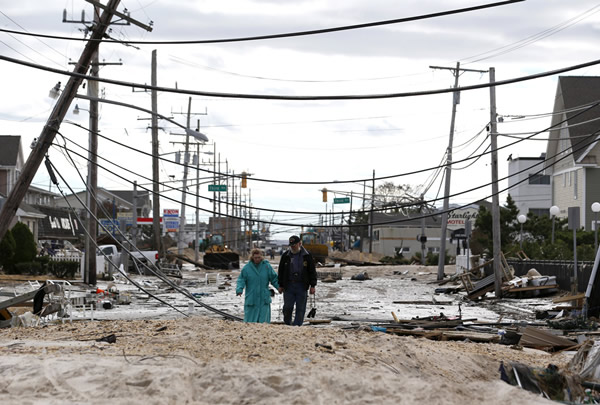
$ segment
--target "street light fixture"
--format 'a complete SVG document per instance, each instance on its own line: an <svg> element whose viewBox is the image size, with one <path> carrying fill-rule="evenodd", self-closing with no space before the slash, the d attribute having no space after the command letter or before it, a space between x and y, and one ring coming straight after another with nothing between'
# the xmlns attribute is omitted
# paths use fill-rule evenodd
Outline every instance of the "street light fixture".
<svg viewBox="0 0 600 405"><path fill-rule="evenodd" d="M522 214L518 216L517 219L520 224L520 248L522 251L522 245L523 235L522 237L523 231L523 223L525 223L527 219L527 217L523 214Z"/></svg>
<svg viewBox="0 0 600 405"><path fill-rule="evenodd" d="M598 202L594 202L591 206L592 211L595 213L594 225L595 235L595 240L594 251L597 251L598 247L598 228L597 230L598 224L597 220L598 214L599 211L600 213L600 203Z"/></svg>
<svg viewBox="0 0 600 405"><path fill-rule="evenodd" d="M60 93L61 89L60 90L61 84L60 80L54 87L50 89L49 93L49 97L53 99L57 99Z"/></svg>
<svg viewBox="0 0 600 405"><path fill-rule="evenodd" d="M558 206L554 205L551 207L550 208L550 213L552 217L552 230L551 243L554 244L555 236L555 217L560 213L560 209Z"/></svg>
<svg viewBox="0 0 600 405"><path fill-rule="evenodd" d="M198 131L188 128L172 119L161 114L135 105L119 102L117 101L104 99L81 94L78 94L74 96L77 98L95 101L110 104L126 107L139 110L158 117L167 121L185 130L186 134L191 136L201 142L207 142L209 141L208 137L204 134Z"/></svg>

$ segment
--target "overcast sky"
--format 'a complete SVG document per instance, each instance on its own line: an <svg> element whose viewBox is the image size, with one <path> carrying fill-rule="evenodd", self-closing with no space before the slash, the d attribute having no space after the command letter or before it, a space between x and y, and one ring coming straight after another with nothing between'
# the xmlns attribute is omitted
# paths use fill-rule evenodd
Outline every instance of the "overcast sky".
<svg viewBox="0 0 600 405"><path fill-rule="evenodd" d="M123 66L102 66L100 76L128 82L150 83L151 50L158 49L158 86L211 92L283 95L329 95L399 93L451 88L455 82L451 70L430 69L430 65L483 70L495 67L497 81L549 71L599 59L600 3L595 1L529 0L499 7L405 23L300 37L216 44L126 46L112 43L101 44L100 59L106 62L123 61ZM202 150L212 151L214 141L225 172L225 160L230 171L251 173L256 178L286 181L349 181L388 176L438 167L448 146L452 101L451 93L435 95L374 100L318 101L278 101L192 96L192 113L192 127L199 120L201 129L211 140ZM476 1L332 1L191 1L179 2L132 0L121 2L137 21L154 24L152 33L135 26L114 25L110 34L115 39L143 41L192 40L244 37L335 27L416 16L484 4ZM40 134L55 102L47 92L58 80L65 84L69 77L1 61L0 134L21 136L26 159L31 141ZM556 91L557 75L496 88L498 114L506 116L498 126L499 133L524 133L548 128ZM61 22L65 7L68 19L79 19L84 9L87 19L92 18L92 6L85 1L43 1L3 2L0 8L0 28L81 39L83 25ZM362 196L363 184L291 185L250 181L252 206L277 210L320 212L326 209L319 190L325 186L339 197L351 191ZM453 155L455 161L483 152L489 144L485 128L490 119L488 88L462 92L456 115ZM78 59L84 43L77 41L43 39L0 32L0 54L62 70L73 70L68 61ZM148 153L151 149L149 125L148 115L132 109L102 104L99 124L102 135ZM492 194L489 185L467 193L463 192L491 182L490 155L484 155L480 160L457 163L452 175L451 203L465 204ZM140 175L124 174L127 179L148 183L143 177L151 177L151 158L101 138L99 155ZM432 180L434 170L392 179L395 184L408 184L431 200L443 195L442 175ZM546 141L525 141L499 150L500 178L507 175L507 157L537 157L546 150ZM150 109L150 94L128 87L100 84L106 98ZM68 114L61 128L70 148L86 155L70 141L87 146L87 132L67 121L88 127L88 114L84 111L78 115ZM185 125L188 95L159 93L159 112ZM49 156L74 189L81 190L84 185L60 148L52 147ZM167 153L182 149L178 127L160 120L160 153ZM260 219L307 224L318 222L318 216L261 211ZM130 189L132 184L100 169L99 186L111 189ZM459 86L489 83L488 73L462 72ZM183 169L173 164L161 163L161 181L183 179ZM33 182L36 186L48 188L49 178L43 164ZM596 76L600 70L596 65L562 74ZM283 236L297 230L280 226L271 227ZM72 156L85 177L86 160ZM176 202L162 199L161 208L179 208ZM516 139L500 136L499 147L513 143ZM165 196L180 201L181 193L165 192ZM348 211L349 205L335 204L335 212ZM202 196L212 197L204 183L200 189ZM75 100L73 104L87 109L86 101ZM330 192L327 210L331 210L334 194ZM202 201L201 208L212 209L212 205ZM353 199L354 208L363 201ZM187 208L189 223L193 211ZM203 154L204 162L213 158Z"/></svg>

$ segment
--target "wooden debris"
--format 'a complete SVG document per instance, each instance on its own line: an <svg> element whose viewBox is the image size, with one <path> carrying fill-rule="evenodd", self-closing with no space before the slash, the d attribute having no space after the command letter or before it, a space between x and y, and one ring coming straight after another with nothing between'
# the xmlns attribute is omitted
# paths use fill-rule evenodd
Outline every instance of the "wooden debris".
<svg viewBox="0 0 600 405"><path fill-rule="evenodd" d="M443 301L431 300L427 301L423 300L415 300L413 301L394 301L391 303L396 304L405 304L426 305L449 305L453 304L453 301Z"/></svg>
<svg viewBox="0 0 600 405"><path fill-rule="evenodd" d="M496 334L467 331L451 331L438 329L428 330L411 330L399 328L395 328L387 328L387 332L405 336L411 336L424 337L428 339L444 341L451 340L469 340L475 342L492 343L496 343L500 341L500 337Z"/></svg>
<svg viewBox="0 0 600 405"><path fill-rule="evenodd" d="M576 343L571 340L556 335L547 330L531 327L526 327L518 344L524 347L543 349L555 349L566 348L574 346Z"/></svg>

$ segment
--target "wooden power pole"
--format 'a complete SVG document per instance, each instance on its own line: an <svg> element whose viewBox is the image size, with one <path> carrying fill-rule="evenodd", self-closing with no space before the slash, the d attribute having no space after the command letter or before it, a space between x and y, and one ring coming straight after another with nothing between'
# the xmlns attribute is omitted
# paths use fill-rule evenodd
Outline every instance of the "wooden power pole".
<svg viewBox="0 0 600 405"><path fill-rule="evenodd" d="M486 73L486 71L467 69L461 69L458 61L455 68L448 67L430 66L430 68L434 69L451 70L455 78L452 107L452 111L448 146L447 151L445 174L445 187L441 225L440 248L437 279L441 281L444 277L445 258L447 227L447 222L449 206L450 185L452 167L452 157L453 139L455 123L456 111L457 106L460 102L460 92L457 90L459 77L461 72L471 72Z"/></svg>

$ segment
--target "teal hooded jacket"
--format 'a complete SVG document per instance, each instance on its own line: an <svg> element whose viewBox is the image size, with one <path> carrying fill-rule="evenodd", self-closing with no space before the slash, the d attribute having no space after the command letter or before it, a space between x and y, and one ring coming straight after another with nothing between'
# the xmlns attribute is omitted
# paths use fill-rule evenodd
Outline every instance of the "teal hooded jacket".
<svg viewBox="0 0 600 405"><path fill-rule="evenodd" d="M277 274L267 260L264 260L257 265L253 261L249 261L243 268L237 280L236 293L240 294L245 290L244 317L244 322L250 322L269 323L271 319L271 296L269 288L270 283L275 289L279 288L278 278Z"/></svg>

